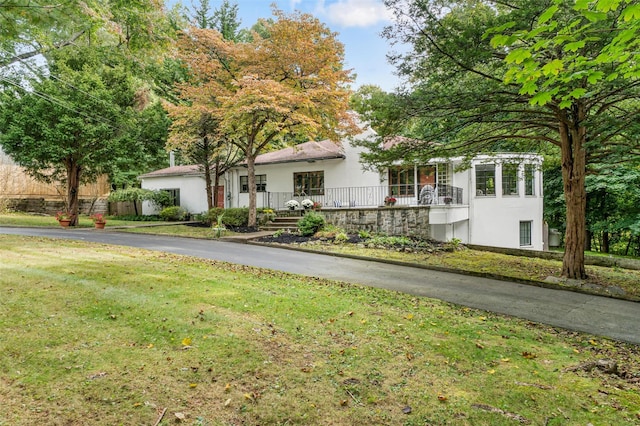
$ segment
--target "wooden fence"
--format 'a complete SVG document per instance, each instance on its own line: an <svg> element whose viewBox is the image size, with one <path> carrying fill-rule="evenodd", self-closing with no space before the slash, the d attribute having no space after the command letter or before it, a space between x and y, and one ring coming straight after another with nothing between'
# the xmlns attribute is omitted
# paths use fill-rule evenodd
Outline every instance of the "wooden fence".
<svg viewBox="0 0 640 426"><path fill-rule="evenodd" d="M29 175L20 167L16 165L0 162L0 197L7 198L43 198L49 200L63 200L66 194L66 190L62 184L49 184L38 181ZM95 183L81 185L79 192L79 198L99 198L108 196L110 190L110 186L107 175L104 175L99 177Z"/></svg>

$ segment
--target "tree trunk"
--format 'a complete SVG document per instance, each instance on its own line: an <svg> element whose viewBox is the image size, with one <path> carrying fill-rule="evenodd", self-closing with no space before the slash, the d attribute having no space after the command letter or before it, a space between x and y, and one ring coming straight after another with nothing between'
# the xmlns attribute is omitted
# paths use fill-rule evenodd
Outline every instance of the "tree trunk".
<svg viewBox="0 0 640 426"><path fill-rule="evenodd" d="M610 236L608 231L603 231L602 235L602 239L601 252L605 253L609 253L610 251Z"/></svg>
<svg viewBox="0 0 640 426"><path fill-rule="evenodd" d="M70 226L78 226L79 204L79 190L81 175L81 167L77 165L75 161L70 160L67 165L67 212L70 214L71 218Z"/></svg>
<svg viewBox="0 0 640 426"><path fill-rule="evenodd" d="M216 171L214 179L213 196L213 205L214 207L218 207L219 203L219 193L220 175L218 174L218 170L220 170L220 161L216 161L215 169Z"/></svg>
<svg viewBox="0 0 640 426"><path fill-rule="evenodd" d="M255 154L248 150L248 154L246 158L248 174L248 180L249 206L249 210L248 227L255 227L257 223L256 200L257 196L256 192L255 175Z"/></svg>
<svg viewBox="0 0 640 426"><path fill-rule="evenodd" d="M560 125L561 155L564 192L566 203L566 222L565 251L562 268L562 276L574 279L586 279L586 274L584 264L584 254L586 235L586 190L585 186L586 160L585 144L586 140L586 129L584 125L585 112L583 104L577 103L572 110L570 116L566 110L559 110Z"/></svg>
<svg viewBox="0 0 640 426"><path fill-rule="evenodd" d="M207 163L204 171L205 179L206 192L207 200L208 210L210 210L215 206L213 198L214 193L212 187L211 169ZM216 184L216 193L217 191L217 182Z"/></svg>

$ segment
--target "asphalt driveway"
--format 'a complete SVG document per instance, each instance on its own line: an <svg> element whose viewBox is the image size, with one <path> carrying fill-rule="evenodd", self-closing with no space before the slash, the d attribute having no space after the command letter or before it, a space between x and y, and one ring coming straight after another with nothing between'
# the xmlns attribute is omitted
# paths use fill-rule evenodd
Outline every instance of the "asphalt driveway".
<svg viewBox="0 0 640 426"><path fill-rule="evenodd" d="M466 306L509 315L567 329L585 332L618 340L640 344L640 303L626 301L554 289L543 288L515 283L362 260L357 260L277 248L234 243L230 242L116 232L97 232L91 229L20 228L0 227L0 234L22 235L71 239L148 249L265 268L388 289L424 297L434 298Z"/></svg>

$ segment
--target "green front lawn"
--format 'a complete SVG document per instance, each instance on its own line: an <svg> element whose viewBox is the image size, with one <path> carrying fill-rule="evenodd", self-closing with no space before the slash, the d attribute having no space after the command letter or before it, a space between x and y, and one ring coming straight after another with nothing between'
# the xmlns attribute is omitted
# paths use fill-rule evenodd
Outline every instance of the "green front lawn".
<svg viewBox="0 0 640 426"><path fill-rule="evenodd" d="M41 215L37 215L25 213L4 213L0 215L0 226L4 225L17 226L40 227L56 227L60 226L55 216ZM107 223L106 227L125 226L137 226L152 223L154 222L147 222L124 220L117 219L117 216L106 216ZM94 227L93 223L89 216L85 215L81 215L79 218L79 227Z"/></svg>
<svg viewBox="0 0 640 426"><path fill-rule="evenodd" d="M424 425L429 424L482 425L534 424L539 425L635 425L640 421L640 354L638 347L408 295L248 267L141 250L80 242L0 235L0 425L64 424L73 425L154 425L164 411L161 424L217 425L242 424ZM602 358L617 361L617 375L594 366Z"/></svg>

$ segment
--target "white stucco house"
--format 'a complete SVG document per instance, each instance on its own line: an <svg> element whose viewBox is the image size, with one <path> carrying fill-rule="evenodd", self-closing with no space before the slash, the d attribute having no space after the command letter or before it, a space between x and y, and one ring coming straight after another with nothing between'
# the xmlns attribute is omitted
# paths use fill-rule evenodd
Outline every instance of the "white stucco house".
<svg viewBox="0 0 640 426"><path fill-rule="evenodd" d="M470 167L458 170L464 159L435 159L425 164L400 164L380 172L363 169L359 159L363 148L355 146L348 140L337 143L326 141L313 141L258 156L256 160L257 207L269 207L275 210L284 210L286 201L308 199L321 204L323 209L378 209L395 202L395 207L428 208L430 234L435 240L448 241L456 237L464 243L511 248L543 250L543 210L541 156L529 154L508 154L480 155L471 160ZM170 190L180 205L192 213L205 212L207 207L203 174L195 166L174 166L140 176L142 188ZM226 173L221 181L224 193L224 207L246 207L248 203L247 168L240 165ZM375 134L368 128L356 138L370 138ZM143 204L143 214L155 213L150 205Z"/></svg>

